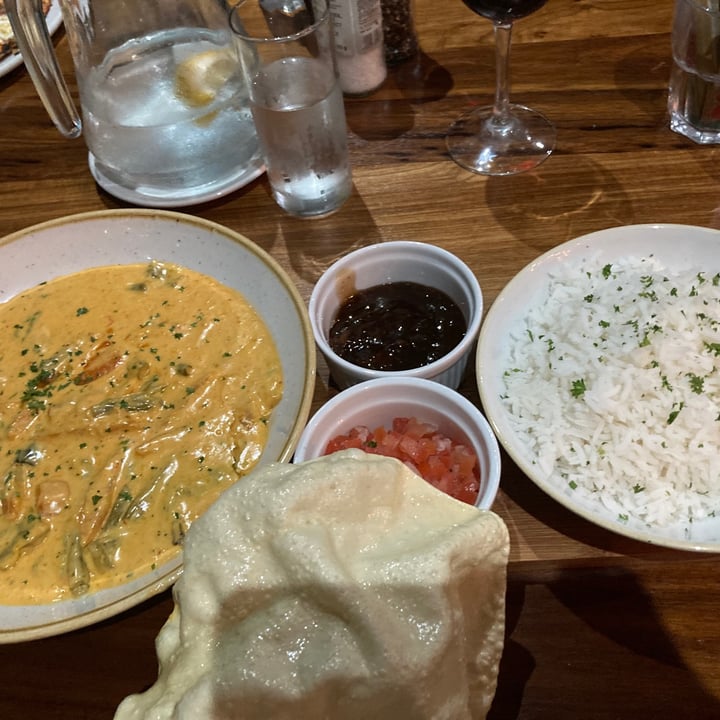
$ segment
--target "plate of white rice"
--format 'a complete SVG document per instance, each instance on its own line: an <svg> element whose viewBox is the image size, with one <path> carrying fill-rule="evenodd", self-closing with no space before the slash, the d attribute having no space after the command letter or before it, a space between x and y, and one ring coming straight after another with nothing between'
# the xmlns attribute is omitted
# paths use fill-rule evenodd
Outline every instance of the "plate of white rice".
<svg viewBox="0 0 720 720"><path fill-rule="evenodd" d="M600 526L638 540L674 548L708 552L720 552L720 230L674 224L624 226L592 233L557 246L525 267L502 291L488 312L479 337L476 360L479 393L486 414L504 448L521 470L546 493L575 513Z"/></svg>

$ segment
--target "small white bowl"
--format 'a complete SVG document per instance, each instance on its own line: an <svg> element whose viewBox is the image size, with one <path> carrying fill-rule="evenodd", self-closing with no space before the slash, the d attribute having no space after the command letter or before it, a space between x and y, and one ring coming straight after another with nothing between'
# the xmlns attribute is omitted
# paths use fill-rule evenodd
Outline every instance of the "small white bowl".
<svg viewBox="0 0 720 720"><path fill-rule="evenodd" d="M406 376L427 378L455 389L461 384L468 359L479 332L483 310L483 299L481 289L476 277L467 265L450 252L434 245L410 241L393 241L367 246L352 252L332 264L317 281L309 301L309 313L316 344L326 360L332 377L341 389L373 378ZM353 292L381 284L407 281L426 285L443 291L458 305L467 323L467 331L461 342L446 355L427 365L400 371L381 371L369 369L350 363L336 354L331 348L328 340L329 332L340 306Z"/></svg>
<svg viewBox="0 0 720 720"><path fill-rule="evenodd" d="M480 490L475 506L481 509L490 509L499 489L501 461L498 443L489 424L479 409L463 396L442 384L421 378L397 377L376 379L358 384L337 394L317 411L306 426L297 445L293 461L297 463L323 456L329 441L338 435L346 433L358 425L368 426L371 430L381 426L390 428L395 417L411 417L437 425L440 432L449 437L472 447L478 458L480 477Z"/></svg>

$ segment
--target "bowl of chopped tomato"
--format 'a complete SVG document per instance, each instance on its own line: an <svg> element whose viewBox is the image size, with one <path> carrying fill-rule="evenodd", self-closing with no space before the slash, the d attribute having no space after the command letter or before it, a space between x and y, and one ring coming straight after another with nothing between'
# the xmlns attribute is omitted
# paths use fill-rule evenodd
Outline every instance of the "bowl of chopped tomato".
<svg viewBox="0 0 720 720"><path fill-rule="evenodd" d="M294 455L294 462L302 462L335 452L353 448L398 459L435 487L458 500L489 510L495 499L499 486L501 463L499 446L491 427L479 409L456 391L440 383L422 378L398 377L374 379L357 384L337 394L315 413L302 433Z"/></svg>

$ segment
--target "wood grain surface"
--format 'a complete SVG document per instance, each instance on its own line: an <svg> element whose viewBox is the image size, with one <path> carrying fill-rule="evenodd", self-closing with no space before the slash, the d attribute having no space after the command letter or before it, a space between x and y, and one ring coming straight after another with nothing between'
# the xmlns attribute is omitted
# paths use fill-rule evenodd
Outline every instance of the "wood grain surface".
<svg viewBox="0 0 720 720"><path fill-rule="evenodd" d="M550 0L539 12L515 24L512 55L512 98L543 111L558 126L558 144L551 158L532 173L504 178L479 177L457 167L447 156L443 136L450 122L468 107L491 102L495 76L491 25L456 0L416 0L416 22L422 48L418 57L392 69L384 86L368 98L346 100L355 190L339 212L320 220L298 220L283 214L271 198L265 176L220 201L181 210L225 225L249 237L282 263L306 300L317 277L333 260L352 249L383 240L410 239L442 245L471 265L483 288L487 308L512 276L544 251L586 232L635 223L681 223L720 228L720 150L695 144L669 131L666 104L671 59L670 34L673 0ZM507 521L511 535L506 644L493 720L661 718L720 718L720 628L718 596L720 563L717 557L668 550L629 540L589 524L544 495L504 455L501 491L494 509ZM173 606L166 592L119 617L68 635L0 648L0 718L110 718L123 695L146 688L157 675L153 639ZM51 124L23 67L0 79L0 236L61 215L126 206L97 187L89 174L83 140L64 140ZM56 36L57 52L75 97L67 39L61 30ZM320 359L315 408L335 392ZM475 379L470 368L461 390L478 404Z"/></svg>

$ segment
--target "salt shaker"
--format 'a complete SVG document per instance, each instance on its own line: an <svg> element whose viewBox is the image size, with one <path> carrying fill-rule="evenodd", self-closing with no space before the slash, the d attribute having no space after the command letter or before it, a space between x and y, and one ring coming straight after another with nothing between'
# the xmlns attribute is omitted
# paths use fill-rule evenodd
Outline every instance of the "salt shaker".
<svg viewBox="0 0 720 720"><path fill-rule="evenodd" d="M345 95L354 96L367 95L379 87L385 79L387 73L384 54L382 19L382 8L379 0L328 0L334 29L336 57L341 87Z"/></svg>
<svg viewBox="0 0 720 720"><path fill-rule="evenodd" d="M385 54L385 58L387 65L397 64L413 56L418 52L419 46L414 24L413 0L381 0Z"/></svg>

